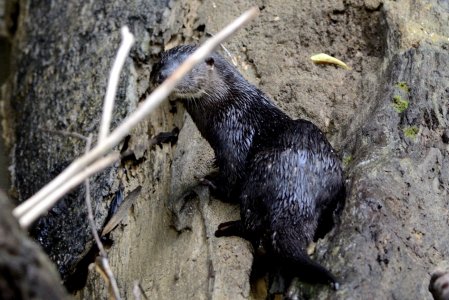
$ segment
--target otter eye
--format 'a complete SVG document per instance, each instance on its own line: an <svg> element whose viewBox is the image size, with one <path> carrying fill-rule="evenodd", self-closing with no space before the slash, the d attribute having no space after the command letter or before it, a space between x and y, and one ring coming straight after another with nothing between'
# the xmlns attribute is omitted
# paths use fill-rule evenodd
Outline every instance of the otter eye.
<svg viewBox="0 0 449 300"><path fill-rule="evenodd" d="M208 66L212 68L214 65L214 59L211 57L210 57L205 60L205 61Z"/></svg>

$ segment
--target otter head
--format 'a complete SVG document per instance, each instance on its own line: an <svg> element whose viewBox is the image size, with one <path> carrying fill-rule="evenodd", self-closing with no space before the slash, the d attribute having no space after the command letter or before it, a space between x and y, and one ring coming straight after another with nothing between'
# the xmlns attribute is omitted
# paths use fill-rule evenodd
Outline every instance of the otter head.
<svg viewBox="0 0 449 300"><path fill-rule="evenodd" d="M195 66L176 86L172 94L177 98L196 99L206 96L213 97L220 89L223 93L223 83L221 78L217 72L216 64L218 61L223 64L222 59L218 54L213 53L201 63ZM191 54L198 48L192 45L181 45L162 53L160 61L153 66L150 77L151 80L154 85L159 85L173 73L187 58Z"/></svg>

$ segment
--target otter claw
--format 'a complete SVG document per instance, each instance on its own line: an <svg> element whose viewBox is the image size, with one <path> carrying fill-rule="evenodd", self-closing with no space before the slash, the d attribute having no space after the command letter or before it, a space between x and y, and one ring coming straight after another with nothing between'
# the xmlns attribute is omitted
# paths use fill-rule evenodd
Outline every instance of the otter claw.
<svg viewBox="0 0 449 300"><path fill-rule="evenodd" d="M333 282L332 284L331 282L331 286L333 290L339 290L340 286L341 285L337 282Z"/></svg>
<svg viewBox="0 0 449 300"><path fill-rule="evenodd" d="M206 178L200 178L199 180L200 184L205 185L203 186L207 186L214 190L218 189L217 188L217 186L210 180Z"/></svg>
<svg viewBox="0 0 449 300"><path fill-rule="evenodd" d="M240 226L240 221L230 221L219 224L217 229L215 232L215 236L217 237L230 236L239 236Z"/></svg>

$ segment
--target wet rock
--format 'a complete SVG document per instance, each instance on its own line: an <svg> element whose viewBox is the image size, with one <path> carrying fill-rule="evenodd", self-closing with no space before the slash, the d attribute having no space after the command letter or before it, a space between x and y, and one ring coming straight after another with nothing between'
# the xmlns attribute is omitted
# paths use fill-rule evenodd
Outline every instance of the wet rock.
<svg viewBox="0 0 449 300"><path fill-rule="evenodd" d="M137 2L126 6L126 10L121 7L99 2L68 4L64 1L43 3L22 1L13 48L14 72L7 84L4 98L9 99L8 130L12 138L10 146L14 145L12 156L13 183L19 201L26 200L62 171L75 159L85 151L86 140L74 137L67 133L74 132L86 137L90 134L96 136L101 115L101 110L109 72L120 40L120 27L127 24L140 42L135 46L131 56L135 58L136 63L130 58L124 68L115 103L112 129L137 105L136 82L132 80L132 73L141 66L139 60L151 61L150 53L142 50L146 43L161 44L164 38L157 35L164 30L163 14L167 7L167 1ZM64 281L73 270L76 264L91 247L92 237L86 216L87 212L84 202L84 188L78 188L63 199L33 226L31 233L42 245L50 257L57 265ZM91 178L91 190L97 226L100 230L107 213L107 208L119 184L117 173L119 165L116 165ZM154 31L154 36L145 35L150 30Z"/></svg>
<svg viewBox="0 0 449 300"><path fill-rule="evenodd" d="M380 0L365 0L365 7L369 10L375 10L379 9L382 3L382 1Z"/></svg>
<svg viewBox="0 0 449 300"><path fill-rule="evenodd" d="M59 283L60 279L55 267L37 244L30 239L25 232L20 229L18 223L12 215L12 205L4 192L0 191L0 233L0 298L5 300L24 299L47 299L51 300L64 299L70 299L63 288Z"/></svg>
<svg viewBox="0 0 449 300"><path fill-rule="evenodd" d="M434 0L418 1L343 1L327 0L317 5L315 1L272 1L258 3L263 10L259 18L225 44L243 75L271 96L283 110L293 117L311 120L325 132L336 149L345 157L348 192L346 206L339 224L329 235L317 243L314 258L332 271L342 281L338 292L323 286L299 286L291 289L305 297L332 299L415 299L430 299L428 271L449 257L449 244L440 228L447 228L449 182L447 136L449 22L447 2ZM97 1L79 5L53 0L53 11L44 5L28 4L22 20L31 20L18 27L15 48L17 66L6 93L14 101L10 111L16 111L14 131L5 132L15 137L15 184L20 200L27 198L58 173L85 148L83 143L42 129L75 131L84 134L96 131L107 74L118 44L120 25L126 23L136 35L137 42L123 74L116 110L115 124L135 106L148 87L148 75L156 54L166 47L197 40L205 34L213 34L251 5L252 1L240 1L231 6L228 1L158 1L130 4ZM97 221L100 225L109 200L121 182L126 193L141 185L142 191L126 218L111 234L114 244L109 251L110 260L123 297L132 298L133 281L138 279L146 294L153 298L183 299L187 298L246 299L267 294L267 286L249 281L253 249L239 238L217 239L212 235L218 223L238 217L238 208L210 198L206 188L198 186L198 178L210 171L211 152L187 117L181 104L167 102L135 129L123 147L133 148L160 132L168 132L177 127L181 129L177 144L141 150L137 160L127 160L94 178L94 198L97 203ZM83 208L83 192L81 188L70 195L51 211L47 227L56 226L51 235L40 226L35 236L45 235L47 250L62 267L70 269L82 255L91 241ZM81 299L104 299L108 293L100 276L90 271L86 288L77 295ZM314 65L308 58L321 51L347 62L354 70L348 71L332 66ZM63 215L65 223L57 225Z"/></svg>

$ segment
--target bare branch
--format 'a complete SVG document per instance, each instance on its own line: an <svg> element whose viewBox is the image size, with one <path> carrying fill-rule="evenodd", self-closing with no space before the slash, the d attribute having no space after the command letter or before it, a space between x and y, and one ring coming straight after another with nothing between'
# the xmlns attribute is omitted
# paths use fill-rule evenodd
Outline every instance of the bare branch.
<svg viewBox="0 0 449 300"><path fill-rule="evenodd" d="M59 199L64 194L60 192L59 187L66 184L69 181L73 181L73 177L80 171L85 173L84 168L109 151L115 146L141 121L149 115L171 92L177 83L197 64L203 61L217 46L258 15L259 11L257 7L253 7L247 11L212 38L208 40L191 55L187 59L173 74L150 95L146 99L134 113L125 119L121 125L116 129L100 143L88 153L75 160L72 164L53 180L30 198L14 209L13 214L19 219L19 223L23 226L27 226L41 215ZM57 197L52 195L57 193ZM52 202L47 200L52 198Z"/></svg>
<svg viewBox="0 0 449 300"><path fill-rule="evenodd" d="M120 153L114 152L106 156L93 163L89 166L83 169L72 177L67 180L63 186L49 194L44 198L36 203L32 208L28 210L19 218L19 222L22 227L27 227L41 215L48 211L56 202L68 192L77 186L81 183L88 177L100 171L114 163L116 161L120 159Z"/></svg>
<svg viewBox="0 0 449 300"><path fill-rule="evenodd" d="M107 256L102 243L98 235L98 233L96 229L95 221L92 209L92 206L90 194L90 183L88 178L86 179L85 180L85 190L86 188L85 195L85 200L88 212L88 217L90 225L92 232L93 235L99 250L100 254L101 255L105 257Z"/></svg>
<svg viewBox="0 0 449 300"><path fill-rule="evenodd" d="M90 195L90 188L89 179L85 179L86 195L86 204L88 212L89 221L93 235L100 253L101 259L101 266L104 274L107 278L106 282L109 287L109 293L112 294L113 298L117 300L121 299L120 293L117 284L117 282L111 269L109 263L106 251L105 251L102 243L97 232L93 213L92 209L92 205Z"/></svg>
<svg viewBox="0 0 449 300"><path fill-rule="evenodd" d="M131 47L134 42L134 37L129 31L128 27L124 26L121 30L122 36L122 42L116 57L112 68L109 76L109 80L107 89L104 101L102 121L100 127L99 135L98 139L98 143L100 143L108 136L111 121L115 97L118 84L120 78L120 74L122 69Z"/></svg>
<svg viewBox="0 0 449 300"><path fill-rule="evenodd" d="M118 286L112 273L110 268L109 263L106 257L100 256L99 255L96 259L95 264L96 270L104 279L108 287L109 297L111 299L118 300L122 299L120 297Z"/></svg>
<svg viewBox="0 0 449 300"><path fill-rule="evenodd" d="M39 128L41 131L55 134L67 137L71 137L79 139L86 141L89 140L84 135L74 132L72 132L61 130L48 129L44 128Z"/></svg>
<svg viewBox="0 0 449 300"><path fill-rule="evenodd" d="M85 200L87 208L88 214L88 219L90 224L91 230L95 240L100 253L101 259L101 266L104 271L104 276L108 277L107 283L109 286L109 292L112 297L117 300L121 299L116 281L112 271L110 268L108 259L107 254L104 248L97 231L95 223L94 215L92 210L92 206L90 194L90 185L89 180L87 177L85 180ZM92 142L92 134L87 138L86 149L86 153L90 150Z"/></svg>
<svg viewBox="0 0 449 300"><path fill-rule="evenodd" d="M148 300L148 298L142 288L139 282L140 281L136 281L138 280L134 281L133 289L134 299L136 300L140 300L142 295L143 295L144 299Z"/></svg>
<svg viewBox="0 0 449 300"><path fill-rule="evenodd" d="M96 228L94 216L92 209L91 197L90 190L90 185L89 178L84 179L85 187L85 200L87 208L88 214L88 219L90 224L91 230L99 250L101 256L107 257L107 255L104 249L104 248L97 231ZM89 135L86 145L86 153L90 150L92 142L92 135Z"/></svg>

